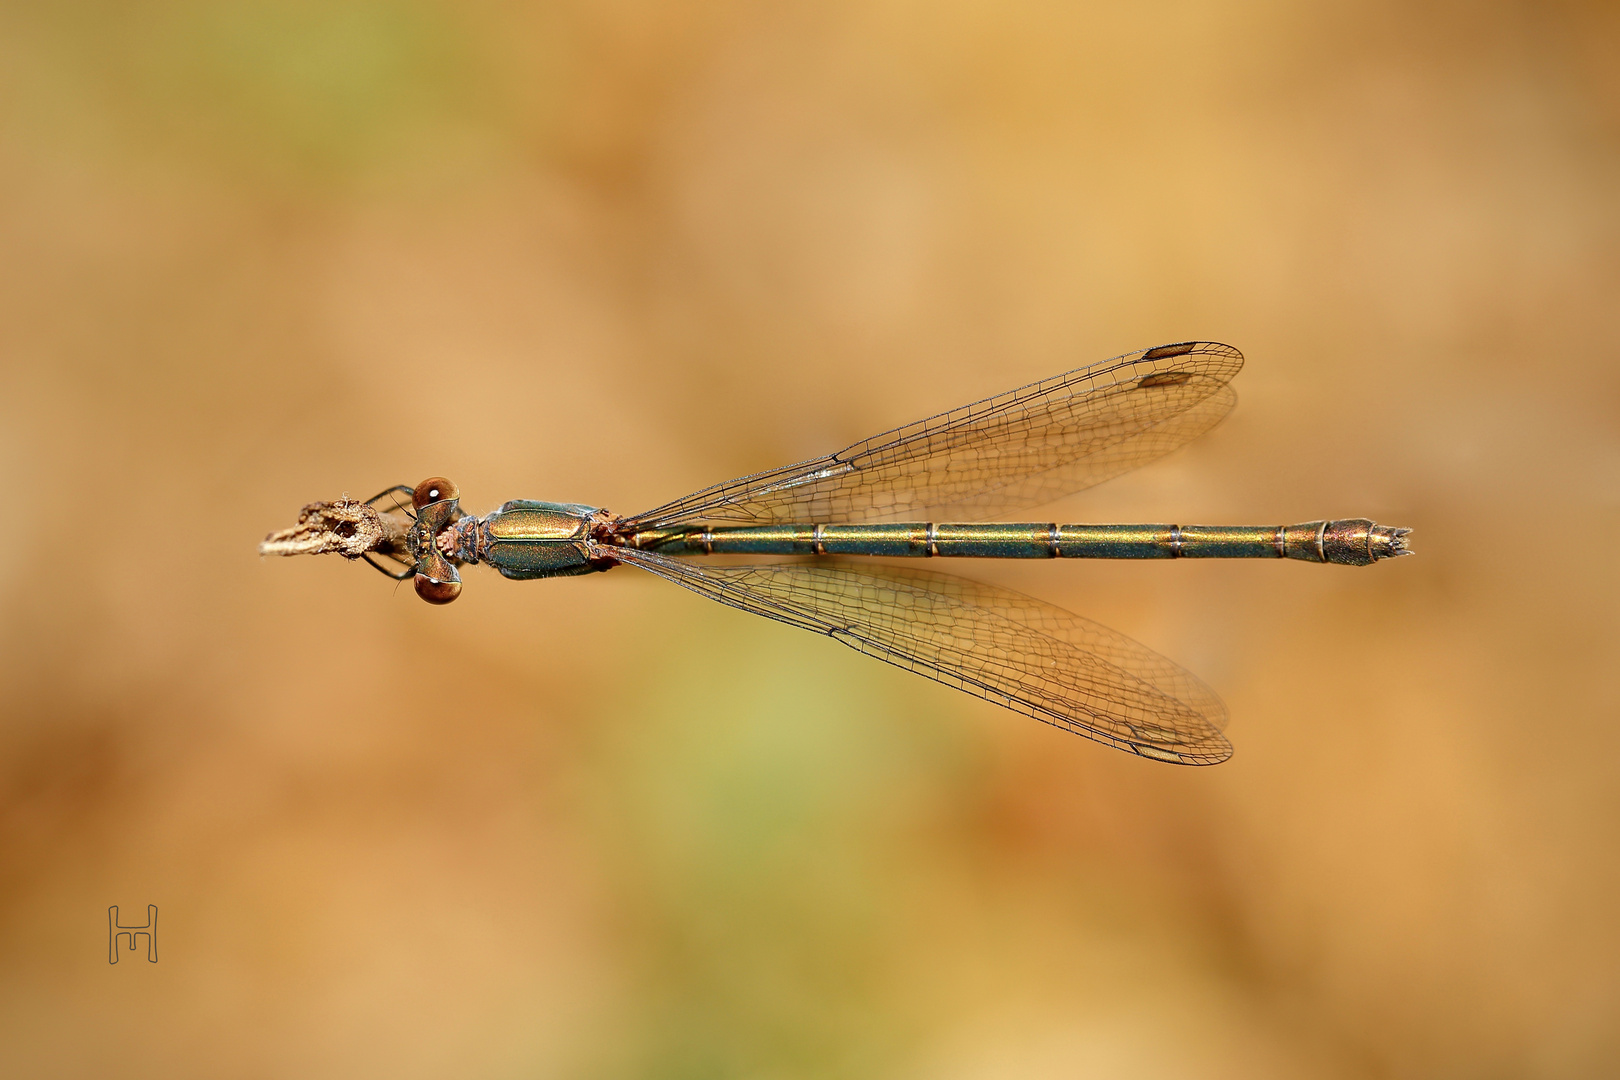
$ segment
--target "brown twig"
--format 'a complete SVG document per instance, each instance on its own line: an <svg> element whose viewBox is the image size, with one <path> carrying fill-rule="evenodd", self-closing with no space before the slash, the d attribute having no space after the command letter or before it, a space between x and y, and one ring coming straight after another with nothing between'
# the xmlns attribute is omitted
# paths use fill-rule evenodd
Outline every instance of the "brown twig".
<svg viewBox="0 0 1620 1080"><path fill-rule="evenodd" d="M381 513L370 504L345 499L334 502L318 502L307 505L302 509L296 526L270 534L260 545L260 555L339 554L350 559L357 559L369 552L408 559L407 525L394 515Z"/></svg>

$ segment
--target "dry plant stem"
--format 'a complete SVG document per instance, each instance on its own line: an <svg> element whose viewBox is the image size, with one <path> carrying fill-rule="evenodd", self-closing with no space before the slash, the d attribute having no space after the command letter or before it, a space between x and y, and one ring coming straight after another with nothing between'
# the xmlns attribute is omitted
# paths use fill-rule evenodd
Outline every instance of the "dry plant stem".
<svg viewBox="0 0 1620 1080"><path fill-rule="evenodd" d="M307 505L301 510L297 526L270 534L260 545L260 555L339 554L347 558L356 559L369 552L387 555L407 556L407 528L397 517L382 514L367 503L343 499L333 502L318 502Z"/></svg>

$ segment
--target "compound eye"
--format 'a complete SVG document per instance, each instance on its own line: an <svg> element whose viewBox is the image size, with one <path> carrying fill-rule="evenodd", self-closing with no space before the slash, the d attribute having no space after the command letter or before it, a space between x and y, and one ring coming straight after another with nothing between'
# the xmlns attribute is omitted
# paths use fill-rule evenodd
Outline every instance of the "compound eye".
<svg viewBox="0 0 1620 1080"><path fill-rule="evenodd" d="M414 581L415 591L424 601L437 605L447 604L455 600L460 594L462 586L461 581L436 581L424 574L417 574Z"/></svg>
<svg viewBox="0 0 1620 1080"><path fill-rule="evenodd" d="M412 500L414 508L419 511L425 507L434 503L459 498L459 489L449 480L443 477L431 477L421 482L413 491Z"/></svg>

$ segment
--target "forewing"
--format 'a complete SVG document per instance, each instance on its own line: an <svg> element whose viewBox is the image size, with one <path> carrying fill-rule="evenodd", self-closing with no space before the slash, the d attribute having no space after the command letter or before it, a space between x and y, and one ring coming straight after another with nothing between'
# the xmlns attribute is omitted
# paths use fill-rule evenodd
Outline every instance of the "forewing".
<svg viewBox="0 0 1620 1080"><path fill-rule="evenodd" d="M1237 350L1219 343L1193 342L1140 351L1077 370L887 432L825 457L720 484L624 521L629 529L657 528L697 522L755 524L802 522L839 523L891 520L979 520L996 513L1039 504L1091 486L1163 456L1214 427L1236 403L1228 383L1244 360Z"/></svg>
<svg viewBox="0 0 1620 1080"><path fill-rule="evenodd" d="M1229 758L1232 749L1221 732L1228 714L1218 696L1192 674L1123 635L1039 600L1009 590L933 572L835 560L730 566L692 563L633 548L602 551L732 607L828 635L858 651L1083 736L1154 759L1184 764L1212 764Z"/></svg>

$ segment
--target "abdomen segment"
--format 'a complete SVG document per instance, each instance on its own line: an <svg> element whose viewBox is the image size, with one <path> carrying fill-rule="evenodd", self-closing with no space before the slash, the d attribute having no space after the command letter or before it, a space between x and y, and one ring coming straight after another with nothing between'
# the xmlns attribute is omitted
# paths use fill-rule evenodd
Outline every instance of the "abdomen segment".
<svg viewBox="0 0 1620 1080"><path fill-rule="evenodd" d="M1221 526L1154 524L1108 525L1041 523L896 523L821 525L811 524L647 530L625 537L625 546L671 554L860 555L902 557L1154 559L1183 558L1283 558L1358 566L1409 553L1404 537L1410 530L1377 525L1368 519L1344 519L1283 526Z"/></svg>

